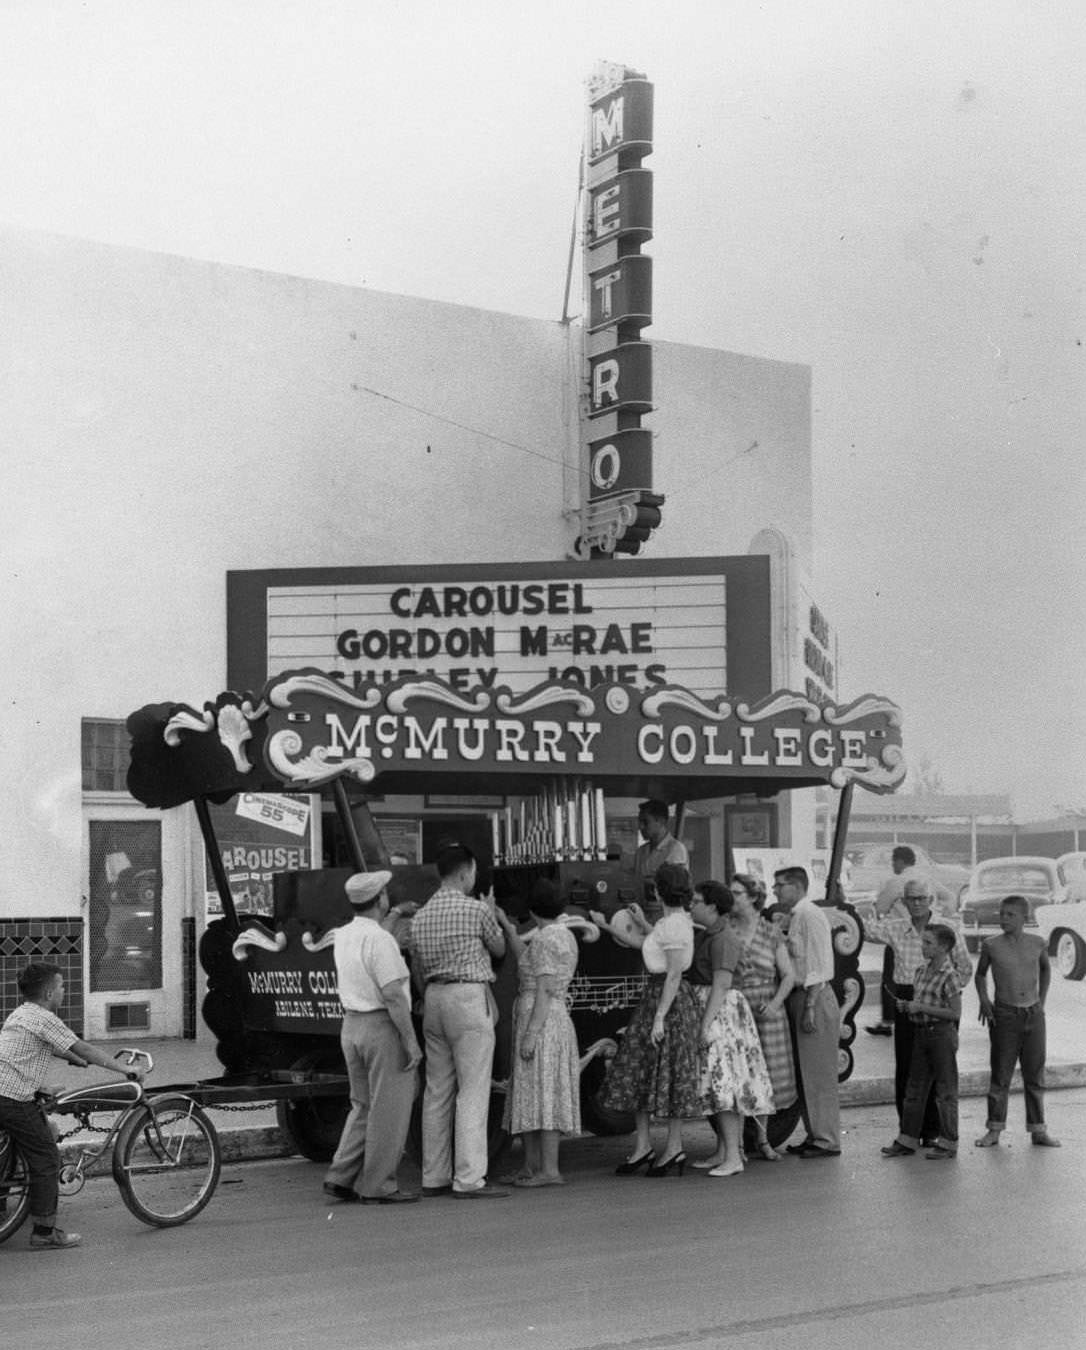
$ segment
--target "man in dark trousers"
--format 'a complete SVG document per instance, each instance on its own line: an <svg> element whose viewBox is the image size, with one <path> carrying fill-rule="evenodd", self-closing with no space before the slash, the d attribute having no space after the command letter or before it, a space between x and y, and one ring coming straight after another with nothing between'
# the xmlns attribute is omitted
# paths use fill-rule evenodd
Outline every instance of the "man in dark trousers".
<svg viewBox="0 0 1086 1350"><path fill-rule="evenodd" d="M911 878L905 882L903 902L908 918L894 918L890 912L896 902L892 897L880 898L876 903L877 917L866 925L868 934L886 943L893 956L893 988L895 1001L910 1002L914 997L913 981L916 970L926 963L922 948L922 934L932 920L932 893L930 884L926 879ZM914 1039L914 1025L908 1014L895 1007L894 1032L895 1067L895 1097L900 1127ZM968 984L972 975L972 963L957 923L941 917L938 922L955 932L955 942L950 958L961 989ZM922 1128L922 1143L929 1147L938 1139L940 1131L939 1117L933 1089L928 1098Z"/></svg>
<svg viewBox="0 0 1086 1350"><path fill-rule="evenodd" d="M115 1059L83 1041L56 1015L64 999L64 976L57 966L45 963L30 963L19 976L18 985L24 1000L10 1015L0 1029L0 1130L6 1131L19 1145L28 1167L30 1213L33 1225L29 1245L34 1250L73 1248L81 1244L81 1235L56 1227L59 1187L60 1153L36 1097L44 1088L53 1056L85 1068L89 1063L132 1080L141 1080L145 1072L139 1068L121 1068Z"/></svg>

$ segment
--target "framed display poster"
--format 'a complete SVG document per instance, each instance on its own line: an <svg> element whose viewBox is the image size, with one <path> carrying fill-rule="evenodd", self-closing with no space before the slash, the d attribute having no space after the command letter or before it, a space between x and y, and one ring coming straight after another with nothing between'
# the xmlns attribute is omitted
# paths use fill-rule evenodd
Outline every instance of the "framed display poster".
<svg viewBox="0 0 1086 1350"><path fill-rule="evenodd" d="M802 866L807 870L810 881L809 895L815 902L825 899L825 883L828 872L830 857L828 850L814 850L802 853L788 849L768 849L733 847L732 852L735 873L744 873L752 876L765 886L768 905L773 903L772 885L775 871L790 866Z"/></svg>
<svg viewBox="0 0 1086 1350"><path fill-rule="evenodd" d="M421 826L418 818L397 818L382 816L374 816L375 823L389 854L391 865L418 864L422 861L421 838Z"/></svg>
<svg viewBox="0 0 1086 1350"><path fill-rule="evenodd" d="M269 916L272 912L272 876L278 872L311 869L318 845L319 796L301 795L241 793L224 805L210 804L211 819L234 902L239 913ZM206 915L209 920L222 915L222 904L205 854Z"/></svg>
<svg viewBox="0 0 1086 1350"><path fill-rule="evenodd" d="M776 847L777 809L775 804L742 803L725 805L725 822L727 842L732 849L768 849Z"/></svg>

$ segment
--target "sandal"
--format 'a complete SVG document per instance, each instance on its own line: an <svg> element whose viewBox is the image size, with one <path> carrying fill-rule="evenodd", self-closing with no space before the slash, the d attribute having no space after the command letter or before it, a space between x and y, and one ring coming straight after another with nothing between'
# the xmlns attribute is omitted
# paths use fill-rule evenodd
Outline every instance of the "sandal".
<svg viewBox="0 0 1086 1350"><path fill-rule="evenodd" d="M773 1148L766 1137L757 1142L755 1155L767 1161L776 1161L781 1160L782 1155Z"/></svg>

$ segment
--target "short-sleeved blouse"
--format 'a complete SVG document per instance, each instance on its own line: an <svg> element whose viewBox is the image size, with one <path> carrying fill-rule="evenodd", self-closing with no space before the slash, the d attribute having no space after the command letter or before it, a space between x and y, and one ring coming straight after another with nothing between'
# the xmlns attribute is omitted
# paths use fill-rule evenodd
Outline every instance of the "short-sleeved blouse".
<svg viewBox="0 0 1086 1350"><path fill-rule="evenodd" d="M699 934L695 946L689 979L692 984L706 986L712 985L715 971L722 970L734 973L742 957L743 948L731 925L726 919L721 919L718 925Z"/></svg>
<svg viewBox="0 0 1086 1350"><path fill-rule="evenodd" d="M694 938L692 919L685 911L673 911L664 915L645 938L642 948L643 961L649 974L663 974L667 968L667 953L670 949L680 952L680 966L683 971L689 969L693 958Z"/></svg>

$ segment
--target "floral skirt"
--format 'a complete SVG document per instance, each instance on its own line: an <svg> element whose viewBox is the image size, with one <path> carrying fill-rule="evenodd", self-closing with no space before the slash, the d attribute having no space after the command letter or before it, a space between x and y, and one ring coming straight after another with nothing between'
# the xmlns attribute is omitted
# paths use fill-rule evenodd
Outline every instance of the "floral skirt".
<svg viewBox="0 0 1086 1350"><path fill-rule="evenodd" d="M774 1108L773 1089L754 1018L745 996L736 990L728 990L709 1028L702 1056L700 1087L704 1114L726 1111L748 1116L773 1114ZM708 1005L710 991L708 987L700 987L695 991L702 1011Z"/></svg>
<svg viewBox="0 0 1086 1350"><path fill-rule="evenodd" d="M704 1115L700 1090L700 1061L698 1049L700 1010L693 988L682 980L664 1021L664 1034L660 1046L652 1044L651 1031L663 985L663 977L653 977L649 981L610 1065L599 1095L601 1104L617 1111L644 1111L660 1119L694 1118Z"/></svg>

